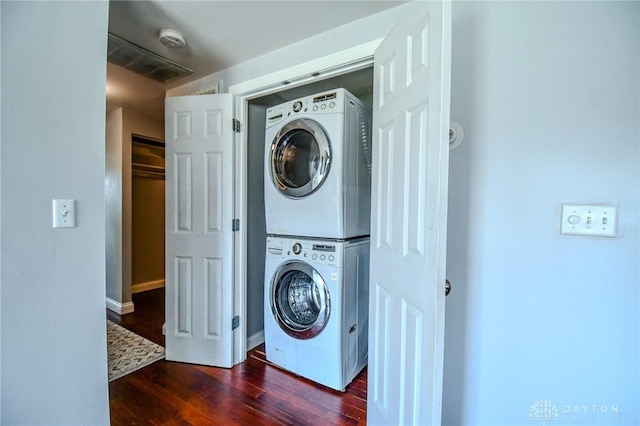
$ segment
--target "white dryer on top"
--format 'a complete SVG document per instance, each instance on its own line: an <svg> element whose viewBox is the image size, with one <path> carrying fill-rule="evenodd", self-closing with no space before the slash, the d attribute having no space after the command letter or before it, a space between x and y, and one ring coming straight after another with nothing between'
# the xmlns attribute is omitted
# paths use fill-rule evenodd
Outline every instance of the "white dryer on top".
<svg viewBox="0 0 640 426"><path fill-rule="evenodd" d="M265 141L265 175L264 184L266 232L272 234L311 237L343 239L370 234L371 164L371 112L368 107L344 89L336 89L274 106L267 110Z"/></svg>

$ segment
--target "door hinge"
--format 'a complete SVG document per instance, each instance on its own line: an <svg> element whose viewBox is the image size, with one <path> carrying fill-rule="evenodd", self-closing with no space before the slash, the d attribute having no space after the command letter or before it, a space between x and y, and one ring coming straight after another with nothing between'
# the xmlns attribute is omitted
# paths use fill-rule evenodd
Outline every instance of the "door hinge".
<svg viewBox="0 0 640 426"><path fill-rule="evenodd" d="M233 123L232 126L234 132L239 133L241 130L241 125L240 121L234 118L232 122Z"/></svg>
<svg viewBox="0 0 640 426"><path fill-rule="evenodd" d="M240 230L240 220L238 219L233 219L232 222L232 231L235 232Z"/></svg>
<svg viewBox="0 0 640 426"><path fill-rule="evenodd" d="M232 330L234 330L238 328L240 324L240 317L236 315L232 319Z"/></svg>

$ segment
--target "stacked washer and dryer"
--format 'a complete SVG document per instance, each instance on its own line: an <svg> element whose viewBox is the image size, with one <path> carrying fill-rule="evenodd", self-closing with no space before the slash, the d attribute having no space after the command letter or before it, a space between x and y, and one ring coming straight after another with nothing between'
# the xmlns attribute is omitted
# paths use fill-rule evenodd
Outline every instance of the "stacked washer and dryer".
<svg viewBox="0 0 640 426"><path fill-rule="evenodd" d="M266 356L269 361L289 371L342 392L367 363L368 341L369 251L371 180L371 110L345 89L336 89L273 106L267 110L265 142L265 214L267 233L265 268L265 314L264 323Z"/></svg>

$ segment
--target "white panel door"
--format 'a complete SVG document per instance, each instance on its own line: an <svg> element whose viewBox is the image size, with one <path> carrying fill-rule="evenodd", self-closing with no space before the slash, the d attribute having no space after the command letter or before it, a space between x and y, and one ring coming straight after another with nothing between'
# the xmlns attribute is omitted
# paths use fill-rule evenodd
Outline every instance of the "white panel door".
<svg viewBox="0 0 640 426"><path fill-rule="evenodd" d="M233 334L232 329L233 303L233 161L232 94L168 97L165 104L166 177L166 356L166 360L227 367L233 366Z"/></svg>
<svg viewBox="0 0 640 426"><path fill-rule="evenodd" d="M444 302L450 78L451 8L450 2L416 2L410 12L383 41L374 54L374 91L373 130L374 140L372 190L370 326L369 346L368 424L413 425L440 425L444 326Z"/></svg>

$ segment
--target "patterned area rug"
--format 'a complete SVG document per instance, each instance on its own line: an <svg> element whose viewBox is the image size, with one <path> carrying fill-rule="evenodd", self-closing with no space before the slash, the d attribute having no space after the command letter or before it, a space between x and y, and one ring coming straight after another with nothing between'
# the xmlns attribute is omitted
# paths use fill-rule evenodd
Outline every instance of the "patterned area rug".
<svg viewBox="0 0 640 426"><path fill-rule="evenodd" d="M139 369L165 357L165 349L161 346L154 343L112 322L107 319L108 371L109 381L112 381Z"/></svg>

